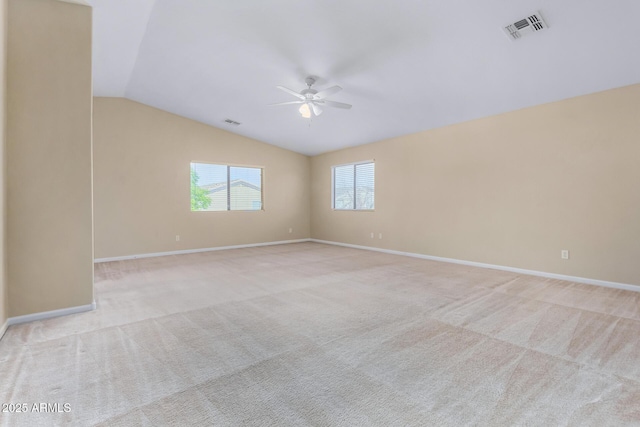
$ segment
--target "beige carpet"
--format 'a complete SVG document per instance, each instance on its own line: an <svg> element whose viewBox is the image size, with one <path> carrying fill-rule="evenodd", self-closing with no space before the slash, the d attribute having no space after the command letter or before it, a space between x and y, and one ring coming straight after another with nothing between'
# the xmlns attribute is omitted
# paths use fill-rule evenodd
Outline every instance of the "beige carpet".
<svg viewBox="0 0 640 427"><path fill-rule="evenodd" d="M304 243L98 264L96 268L97 311L11 327L0 344L0 403L48 403L69 404L70 413L0 413L1 426L69 425L156 426L164 425L277 426L461 426L466 425L611 426L640 425L640 294L502 272L311 243Z"/></svg>

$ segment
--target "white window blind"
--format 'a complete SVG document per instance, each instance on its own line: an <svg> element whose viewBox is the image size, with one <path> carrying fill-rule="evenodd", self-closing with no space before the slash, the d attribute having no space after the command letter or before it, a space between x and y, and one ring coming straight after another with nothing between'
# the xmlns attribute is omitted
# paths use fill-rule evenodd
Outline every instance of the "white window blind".
<svg viewBox="0 0 640 427"><path fill-rule="evenodd" d="M191 211L225 211L230 210L253 211L262 210L263 205L262 184L262 169L254 167L239 167L226 165L199 163L191 163Z"/></svg>
<svg viewBox="0 0 640 427"><path fill-rule="evenodd" d="M355 175L356 179L355 186L355 209L361 209L370 210L374 209L374 163L355 164Z"/></svg>
<svg viewBox="0 0 640 427"><path fill-rule="evenodd" d="M229 167L230 173L230 210L262 210L262 171L260 168L242 167L234 167Z"/></svg>
<svg viewBox="0 0 640 427"><path fill-rule="evenodd" d="M374 210L375 178L375 164L372 162L363 163L337 166L333 166L333 208L337 210Z"/></svg>

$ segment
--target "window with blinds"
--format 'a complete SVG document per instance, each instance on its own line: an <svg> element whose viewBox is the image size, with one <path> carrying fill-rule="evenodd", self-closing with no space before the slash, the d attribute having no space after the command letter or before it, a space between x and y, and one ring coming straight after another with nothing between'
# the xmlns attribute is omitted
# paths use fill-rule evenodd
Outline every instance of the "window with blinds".
<svg viewBox="0 0 640 427"><path fill-rule="evenodd" d="M333 183L333 208L337 210L374 210L375 178L375 166L373 161L353 164L336 166L332 167Z"/></svg>
<svg viewBox="0 0 640 427"><path fill-rule="evenodd" d="M263 206L262 179L262 169L254 167L244 167L225 165L201 163L191 163L191 211L255 211L262 210Z"/></svg>

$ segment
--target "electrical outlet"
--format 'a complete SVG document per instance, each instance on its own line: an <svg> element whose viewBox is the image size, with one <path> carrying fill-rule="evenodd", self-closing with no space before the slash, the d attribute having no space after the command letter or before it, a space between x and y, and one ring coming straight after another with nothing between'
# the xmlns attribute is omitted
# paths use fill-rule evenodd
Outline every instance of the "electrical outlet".
<svg viewBox="0 0 640 427"><path fill-rule="evenodd" d="M569 258L569 250L561 250L561 258L565 260L568 260Z"/></svg>
<svg viewBox="0 0 640 427"><path fill-rule="evenodd" d="M374 234L375 233L371 232L370 236L373 240L374 236Z"/></svg>
<svg viewBox="0 0 640 427"><path fill-rule="evenodd" d="M378 235L379 239L382 239L382 233L379 233L379 237Z"/></svg>
<svg viewBox="0 0 640 427"><path fill-rule="evenodd" d="M293 228L289 228L289 233L292 233L293 232Z"/></svg>
<svg viewBox="0 0 640 427"><path fill-rule="evenodd" d="M176 238L176 242L180 241L180 235L176 235L175 240Z"/></svg>

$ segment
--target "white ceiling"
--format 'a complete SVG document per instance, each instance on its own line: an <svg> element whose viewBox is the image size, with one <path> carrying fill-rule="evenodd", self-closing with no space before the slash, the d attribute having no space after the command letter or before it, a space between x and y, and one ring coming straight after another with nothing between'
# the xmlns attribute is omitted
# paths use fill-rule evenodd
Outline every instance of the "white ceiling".
<svg viewBox="0 0 640 427"><path fill-rule="evenodd" d="M640 32L637 25L640 0L516 0L402 0L398 1L356 0L88 0L94 7L94 95L126 98L304 154L311 155L541 104L640 82ZM330 109L310 121L299 116L296 105L270 107L266 104L294 100L274 86L282 85L298 91L305 88L304 79L309 74L319 76L318 89L338 84L345 89L330 99L353 104L352 110ZM550 29L511 42L500 28L539 10ZM222 122L228 118L243 123L235 128Z"/></svg>

